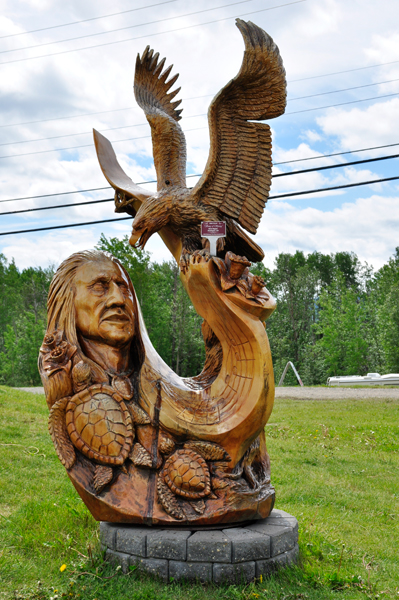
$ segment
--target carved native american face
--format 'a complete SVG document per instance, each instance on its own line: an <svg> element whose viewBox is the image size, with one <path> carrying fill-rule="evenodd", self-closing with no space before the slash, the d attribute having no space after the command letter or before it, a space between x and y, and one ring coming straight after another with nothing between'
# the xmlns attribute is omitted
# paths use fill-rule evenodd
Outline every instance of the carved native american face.
<svg viewBox="0 0 399 600"><path fill-rule="evenodd" d="M78 331L84 338L106 343L112 346L120 346L129 343L133 338L135 331L135 320L133 298L123 273L117 264L111 261L105 260L101 262L83 264L77 271L74 279L75 295L75 304L76 326Z"/></svg>

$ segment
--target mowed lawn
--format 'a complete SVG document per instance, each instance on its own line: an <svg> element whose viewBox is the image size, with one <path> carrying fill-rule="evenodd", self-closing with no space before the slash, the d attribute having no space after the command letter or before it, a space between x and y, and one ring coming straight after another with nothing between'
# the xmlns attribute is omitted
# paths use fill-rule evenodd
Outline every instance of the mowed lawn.
<svg viewBox="0 0 399 600"><path fill-rule="evenodd" d="M104 564L98 542L98 526L78 497L55 453L47 429L48 410L43 397L0 386L0 600L45 600L65 598L72 600L167 600L184 599L231 600L235 599L306 600L380 598L399 598L399 400L330 400L326 401L278 399L267 428L268 446L272 464L272 478L277 494L276 506L296 516L300 525L301 564L271 578L249 585L220 587L157 582L133 570L128 574Z"/></svg>

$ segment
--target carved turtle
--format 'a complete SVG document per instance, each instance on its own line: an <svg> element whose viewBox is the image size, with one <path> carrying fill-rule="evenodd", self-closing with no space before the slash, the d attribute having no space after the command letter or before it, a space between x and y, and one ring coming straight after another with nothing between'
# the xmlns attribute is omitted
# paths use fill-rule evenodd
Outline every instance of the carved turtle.
<svg viewBox="0 0 399 600"><path fill-rule="evenodd" d="M127 407L121 395L108 385L102 384L95 384L71 397L62 398L54 404L50 412L49 423L49 429L57 453L61 461L69 471L76 462L75 448L88 458L96 462L93 478L93 486L96 493L100 493L105 486L110 483L114 475L112 467L119 466L125 468L123 463L130 454L135 436L133 422L145 422L150 421L148 415L138 406Z"/></svg>
<svg viewBox="0 0 399 600"><path fill-rule="evenodd" d="M134 433L131 415L121 395L109 386L102 384L97 384L75 395L68 403L66 407L66 425L68 434L73 445L88 458L94 460L99 464L106 466L122 465L129 455L134 439Z"/></svg>
<svg viewBox="0 0 399 600"><path fill-rule="evenodd" d="M166 460L163 472L164 480L172 492L185 498L194 500L202 498L211 494L210 475L208 467L204 459L196 452L188 448L184 448L176 451Z"/></svg>

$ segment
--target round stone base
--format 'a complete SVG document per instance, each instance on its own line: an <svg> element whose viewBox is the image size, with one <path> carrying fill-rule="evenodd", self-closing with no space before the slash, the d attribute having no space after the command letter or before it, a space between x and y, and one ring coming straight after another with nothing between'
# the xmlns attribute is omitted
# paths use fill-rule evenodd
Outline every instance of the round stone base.
<svg viewBox="0 0 399 600"><path fill-rule="evenodd" d="M246 583L296 562L298 558L298 524L296 518L281 510L274 509L269 516L265 519L234 527L209 530L159 528L100 522L100 539L107 560L122 567L123 571L127 572L130 566L134 566L165 581L197 581L205 583Z"/></svg>

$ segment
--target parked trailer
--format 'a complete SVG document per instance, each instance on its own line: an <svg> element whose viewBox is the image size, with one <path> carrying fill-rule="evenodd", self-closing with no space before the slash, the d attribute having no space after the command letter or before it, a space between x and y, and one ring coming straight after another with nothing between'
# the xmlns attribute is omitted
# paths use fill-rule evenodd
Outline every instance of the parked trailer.
<svg viewBox="0 0 399 600"><path fill-rule="evenodd" d="M335 376L327 379L327 385L332 386L345 386L362 385L381 386L399 386L399 374L391 374L381 375L378 373L369 373L365 376Z"/></svg>

